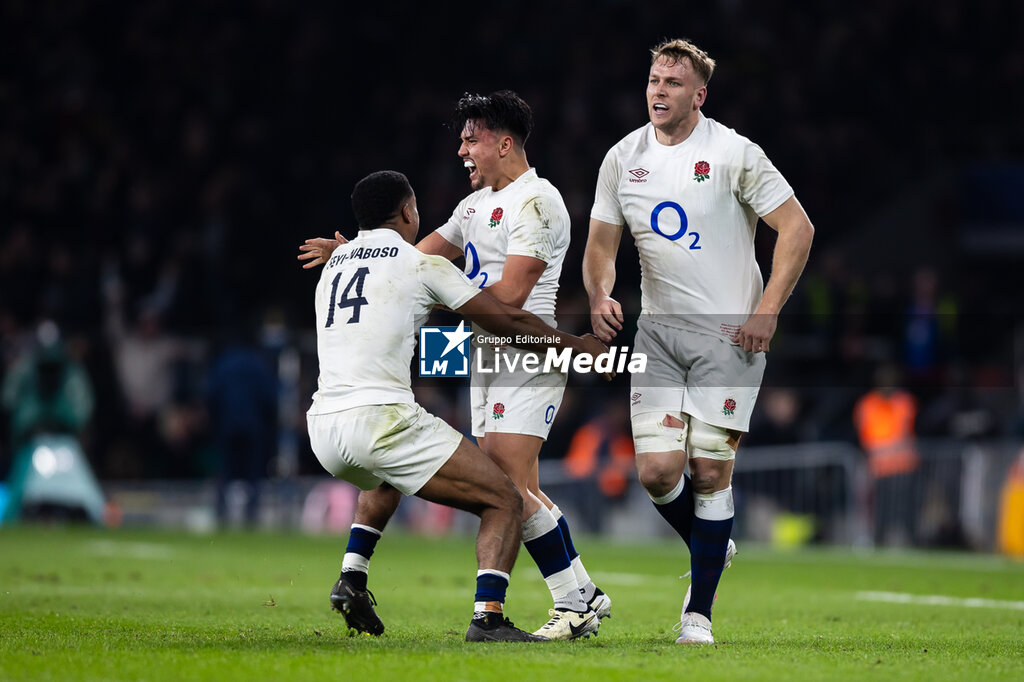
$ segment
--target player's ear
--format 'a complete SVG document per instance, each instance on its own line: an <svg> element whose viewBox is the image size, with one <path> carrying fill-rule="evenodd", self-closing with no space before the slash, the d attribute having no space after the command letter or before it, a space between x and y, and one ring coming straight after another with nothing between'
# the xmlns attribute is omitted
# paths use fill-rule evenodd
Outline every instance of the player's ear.
<svg viewBox="0 0 1024 682"><path fill-rule="evenodd" d="M506 135L501 138L499 146L499 155L503 157L512 152L515 147L515 142L511 135Z"/></svg>
<svg viewBox="0 0 1024 682"><path fill-rule="evenodd" d="M706 100L707 92L707 86L705 85L697 89L695 93L695 97L694 104L695 108L700 108Z"/></svg>

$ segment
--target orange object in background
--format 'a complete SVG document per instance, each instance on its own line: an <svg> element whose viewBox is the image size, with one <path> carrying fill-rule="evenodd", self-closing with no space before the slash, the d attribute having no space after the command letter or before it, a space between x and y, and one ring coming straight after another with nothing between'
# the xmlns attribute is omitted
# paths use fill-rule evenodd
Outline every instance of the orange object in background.
<svg viewBox="0 0 1024 682"><path fill-rule="evenodd" d="M999 507L998 525L996 538L999 551L1007 555L1024 558L1024 450L1010 468L1002 490Z"/></svg>
<svg viewBox="0 0 1024 682"><path fill-rule="evenodd" d="M599 417L588 422L579 428L572 439L568 452L563 462L565 469L573 478L582 479L596 476L599 488L606 497L616 498L624 496L634 469L634 449L631 437L623 431L609 429L607 421Z"/></svg>
<svg viewBox="0 0 1024 682"><path fill-rule="evenodd" d="M862 397L855 407L854 419L861 445L867 453L869 470L875 479L914 471L918 468L919 458L915 443L914 424L917 412L916 402L912 395L899 389L875 389Z"/></svg>

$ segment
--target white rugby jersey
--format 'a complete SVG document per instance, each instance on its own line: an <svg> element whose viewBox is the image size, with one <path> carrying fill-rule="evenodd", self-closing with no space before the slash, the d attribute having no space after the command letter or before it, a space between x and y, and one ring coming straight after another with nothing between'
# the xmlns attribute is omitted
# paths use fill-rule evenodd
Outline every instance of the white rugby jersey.
<svg viewBox="0 0 1024 682"><path fill-rule="evenodd" d="M654 127L650 123L626 136L609 151L601 166L591 218L615 225L628 225L640 254L642 314L658 315L658 321L674 326L718 334L731 339L760 302L764 286L754 254L754 232L758 217L770 213L795 193L759 147L729 128L701 115L698 124L686 141L670 147L657 142Z"/></svg>
<svg viewBox="0 0 1024 682"><path fill-rule="evenodd" d="M537 176L536 170L532 168L503 189L496 191L489 187L474 192L459 203L449 220L437 230L447 241L464 250L466 276L481 289L493 284L501 279L506 258L510 255L530 256L546 262L547 266L521 308L550 320L554 314L560 273L570 238L570 217L560 194L550 182Z"/></svg>
<svg viewBox="0 0 1024 682"><path fill-rule="evenodd" d="M456 309L478 294L479 290L445 258L423 254L402 239L396 231L386 228L360 231L355 239L336 248L323 270L315 295L319 380L308 414L326 414L358 406L415 402L411 387L410 364L416 341L416 329L436 303Z"/></svg>

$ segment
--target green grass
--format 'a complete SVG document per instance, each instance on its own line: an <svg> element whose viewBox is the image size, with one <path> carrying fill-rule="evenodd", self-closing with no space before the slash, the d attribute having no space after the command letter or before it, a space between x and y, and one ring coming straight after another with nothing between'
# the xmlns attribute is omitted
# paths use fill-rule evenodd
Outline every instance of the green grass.
<svg viewBox="0 0 1024 682"><path fill-rule="evenodd" d="M614 599L613 618L603 622L599 637L572 643L500 645L467 644L462 640L471 615L475 569L471 539L425 539L388 532L372 562L371 581L387 631L383 637L348 636L342 617L329 611L327 594L339 568L344 539L295 535L233 534L194 536L169 533L22 528L0 530L0 680L354 680L571 680L858 679L943 680L1024 679L1024 611L1004 602L1024 601L1024 565L989 556L911 553L863 555L833 549L778 553L741 544L739 557L725 574L715 610L716 647L675 646L673 629L686 583L677 577L687 570L684 548L676 542L626 545L579 537L589 571ZM524 553L513 576L505 612L523 627L533 630L545 621L550 599L534 565ZM996 600L995 609L883 603L855 599L864 590Z"/></svg>

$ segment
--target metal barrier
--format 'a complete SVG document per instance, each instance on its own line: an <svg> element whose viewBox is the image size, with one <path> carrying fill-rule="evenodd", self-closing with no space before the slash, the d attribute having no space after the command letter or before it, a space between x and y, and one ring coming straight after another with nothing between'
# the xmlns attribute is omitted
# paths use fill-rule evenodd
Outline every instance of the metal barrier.
<svg viewBox="0 0 1024 682"><path fill-rule="evenodd" d="M781 446L743 448L737 457L733 485L736 507L735 538L789 546L812 542L853 546L914 546L992 549L1001 488L1010 465L1023 446L1020 441L989 441L923 440L918 443L922 465L893 492L887 482L873 481L866 470L864 453L848 442L820 442ZM672 531L656 512L642 487L633 479L625 497L611 501L603 496L593 479L572 479L557 460L541 461L540 475L543 488L578 526L591 532L627 537L671 536Z"/></svg>
<svg viewBox="0 0 1024 682"><path fill-rule="evenodd" d="M846 442L820 442L786 446L744 448L737 458L733 484L736 506L735 538L791 546L812 542L849 546L908 545L992 550L1001 488L1010 465L1023 446L1020 441L981 441L928 440L919 442L922 464L892 496L884 497L881 486L869 478L862 450ZM575 479L569 476L558 459L540 461L541 486L564 512L577 532L625 538L670 537L674 533L656 511L634 476L624 496L612 500L602 494L595 479ZM268 479L261 484L259 527L346 533L354 510L356 488L325 476ZM105 482L104 491L120 507L125 524L182 527L205 532L219 526L214 514L215 484L211 481ZM462 512L451 513L417 499L404 501L393 524L426 533L474 532L475 518ZM229 525L238 525L247 492L242 484L228 490Z"/></svg>

